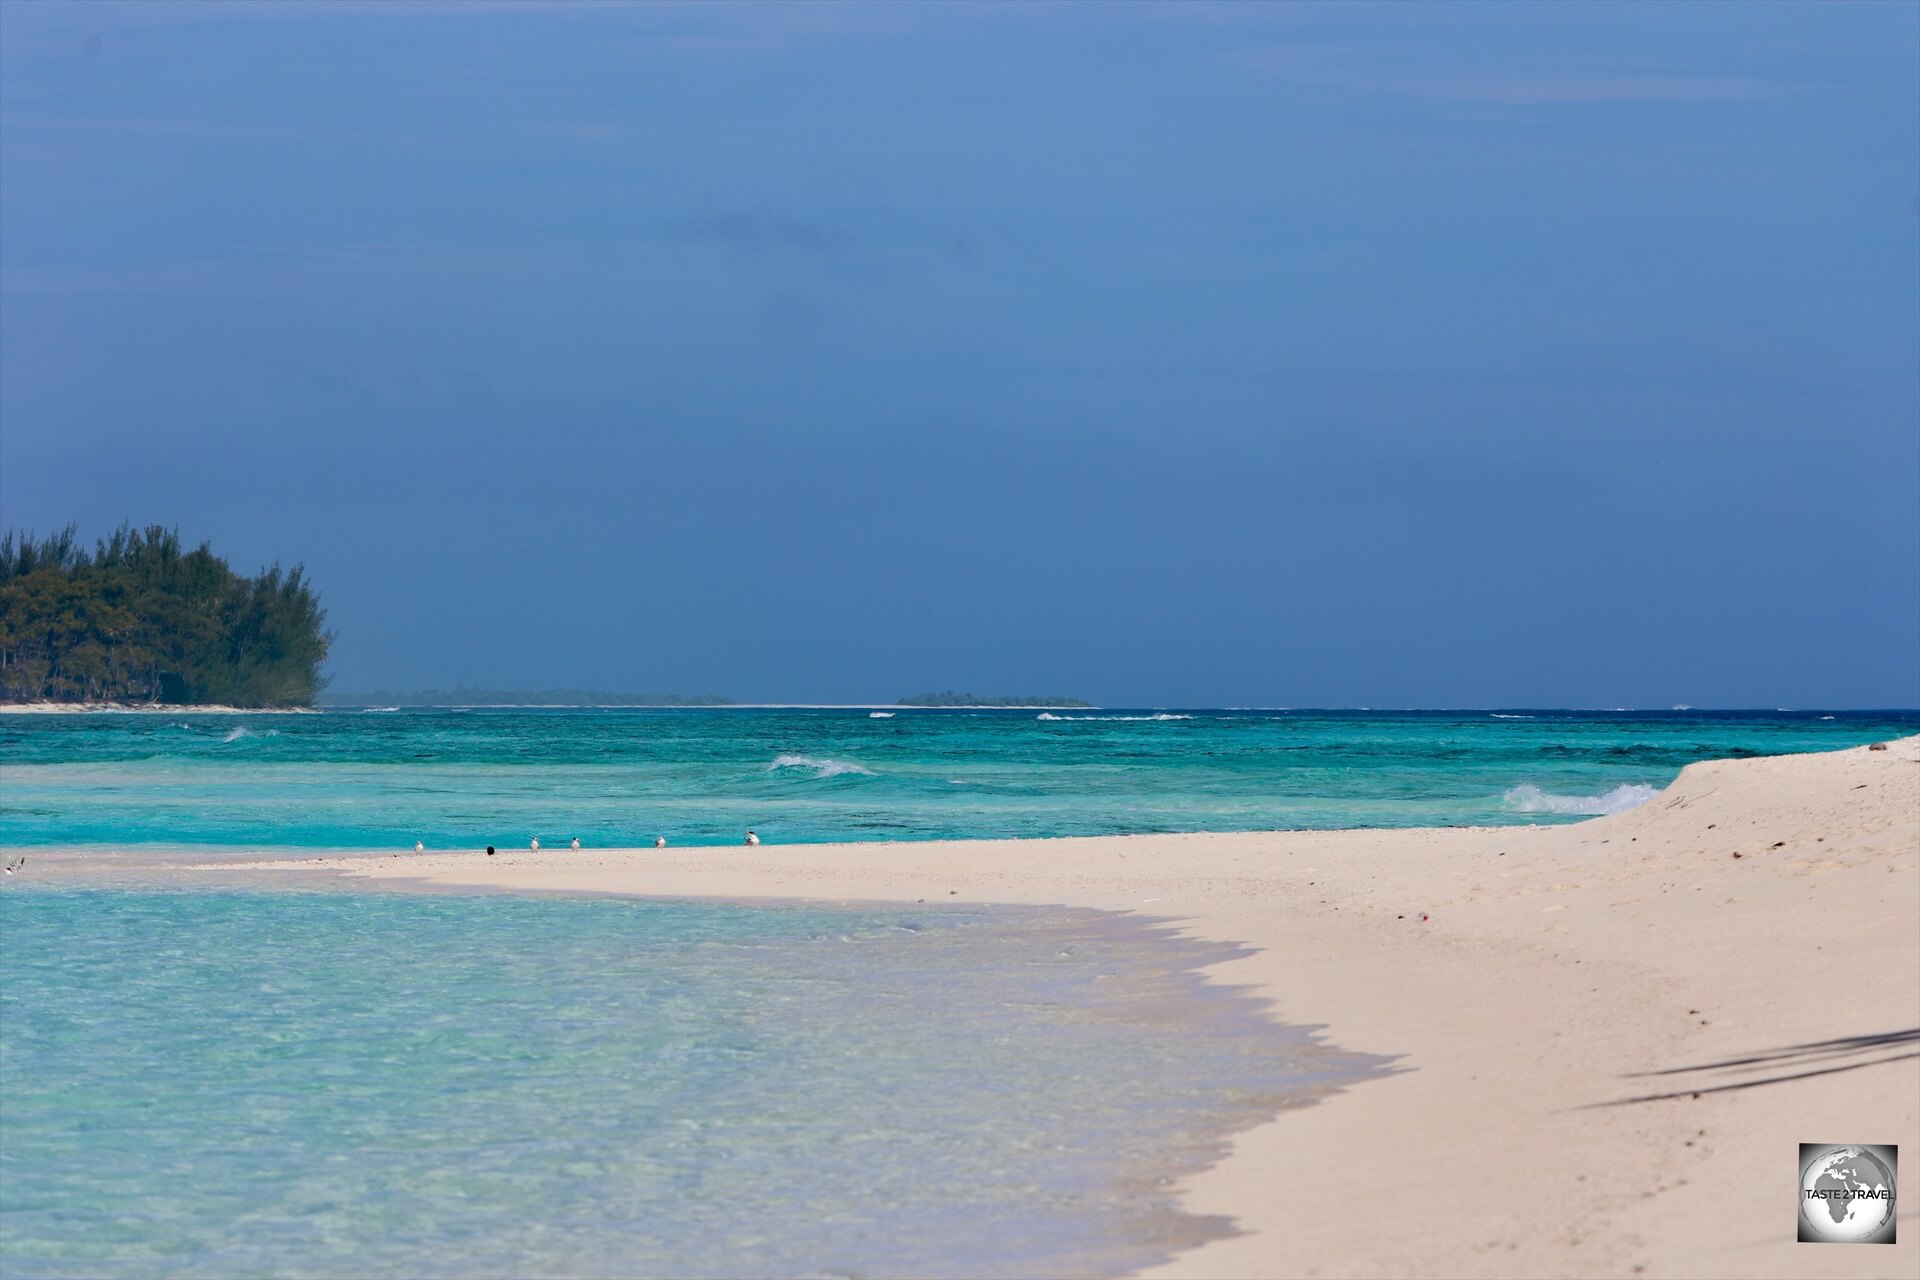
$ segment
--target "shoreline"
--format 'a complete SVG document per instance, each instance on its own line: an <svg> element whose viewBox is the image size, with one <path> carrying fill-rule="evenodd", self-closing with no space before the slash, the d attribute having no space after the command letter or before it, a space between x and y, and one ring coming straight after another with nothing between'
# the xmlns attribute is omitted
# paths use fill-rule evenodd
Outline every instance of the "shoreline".
<svg viewBox="0 0 1920 1280"><path fill-rule="evenodd" d="M320 714L319 708L305 707L249 708L222 704L141 704L102 702L70 703L41 701L24 703L0 702L0 714L23 715L88 714L192 715L197 714L232 715L303 715Z"/></svg>
<svg viewBox="0 0 1920 1280"><path fill-rule="evenodd" d="M1224 1160L1178 1184L1185 1213L1233 1218L1241 1234L1204 1243L1146 1274L1173 1276L1393 1275L1898 1276L1920 1267L1920 1215L1906 1208L1900 1244L1847 1249L1793 1243L1798 1142L1920 1145L1920 736L1887 746L1691 765L1657 797L1632 811L1567 825L780 846L279 858L207 866L206 871L306 870L439 887L822 903L909 902L1087 907L1175 927L1199 940L1247 948L1209 971L1211 980L1250 990L1277 1022L1317 1026L1342 1051L1396 1056L1402 1070L1239 1132Z"/></svg>

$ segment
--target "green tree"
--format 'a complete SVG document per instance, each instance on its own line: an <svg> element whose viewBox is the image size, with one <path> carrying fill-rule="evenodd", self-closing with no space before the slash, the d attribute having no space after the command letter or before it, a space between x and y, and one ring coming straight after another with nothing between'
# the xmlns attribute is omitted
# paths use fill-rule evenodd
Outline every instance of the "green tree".
<svg viewBox="0 0 1920 1280"><path fill-rule="evenodd" d="M334 636L324 628L325 613L302 568L274 565L252 579L240 576L206 544L184 552L177 530L124 525L89 552L80 546L73 526L41 539L27 532L0 535L0 700L109 701L230 704L260 707L308 706L325 683L320 671Z"/></svg>

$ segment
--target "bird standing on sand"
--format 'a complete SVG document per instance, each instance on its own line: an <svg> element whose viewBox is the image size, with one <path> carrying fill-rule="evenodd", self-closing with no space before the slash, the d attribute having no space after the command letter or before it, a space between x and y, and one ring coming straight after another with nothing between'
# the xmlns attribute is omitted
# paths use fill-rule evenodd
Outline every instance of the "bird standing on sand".
<svg viewBox="0 0 1920 1280"><path fill-rule="evenodd" d="M16 860L10 862L4 867L5 874L12 875L18 870L24 867L27 858L24 855Z"/></svg>
<svg viewBox="0 0 1920 1280"><path fill-rule="evenodd" d="M749 846L756 846L760 844L760 839L754 831L749 830L746 834L744 843Z"/></svg>
<svg viewBox="0 0 1920 1280"><path fill-rule="evenodd" d="M667 847L667 839L663 836L657 836L654 844L656 848L663 848Z"/></svg>
<svg viewBox="0 0 1920 1280"><path fill-rule="evenodd" d="M571 840L570 847L571 849L576 851L581 848L581 843L577 836Z"/></svg>
<svg viewBox="0 0 1920 1280"><path fill-rule="evenodd" d="M537 836L530 841L529 849L534 852L538 852L540 848L540 843Z"/></svg>
<svg viewBox="0 0 1920 1280"><path fill-rule="evenodd" d="M416 841L414 848L415 853L424 853L424 844L420 841Z"/></svg>

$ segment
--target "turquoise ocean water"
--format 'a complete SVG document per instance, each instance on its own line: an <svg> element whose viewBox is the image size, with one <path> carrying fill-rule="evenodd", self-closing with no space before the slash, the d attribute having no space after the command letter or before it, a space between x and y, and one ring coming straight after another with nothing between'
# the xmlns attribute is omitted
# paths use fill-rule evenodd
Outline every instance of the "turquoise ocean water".
<svg viewBox="0 0 1920 1280"><path fill-rule="evenodd" d="M747 827L776 842L1560 821L1630 805L1670 781L1685 763L1706 758L1827 749L1920 731L1920 713L1582 713L1527 711L1399 714L1235 711L959 712L739 711L348 711L296 716L0 716L0 847L81 846L136 850L164 845L395 849L563 842L575 836L595 846L736 843Z"/></svg>
<svg viewBox="0 0 1920 1280"><path fill-rule="evenodd" d="M749 825L773 841L1568 820L1637 803L1696 758L1833 748L1920 731L1916 714L1096 712L868 713L737 711L340 712L309 716L29 716L0 718L0 847L33 855L0 894L0 1276L1088 1275L1128 1270L1229 1227L1177 1214L1168 1181L1215 1157L1226 1134L1387 1068L1272 1021L1247 998L1196 979L1224 951L1087 912L976 909L841 910L413 893L310 880L169 871L172 853L328 848L379 850L547 842L732 844Z"/></svg>

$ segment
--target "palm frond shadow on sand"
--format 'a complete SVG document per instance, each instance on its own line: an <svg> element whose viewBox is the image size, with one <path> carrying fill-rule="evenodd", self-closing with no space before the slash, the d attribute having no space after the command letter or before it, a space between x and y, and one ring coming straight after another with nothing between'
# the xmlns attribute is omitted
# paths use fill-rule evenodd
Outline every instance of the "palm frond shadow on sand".
<svg viewBox="0 0 1920 1280"><path fill-rule="evenodd" d="M1747 1055L1713 1062L1631 1074L1627 1079L1688 1078L1679 1087L1590 1105L1617 1106L1727 1092L1852 1071L1868 1067L1920 1057L1920 1026L1903 1030L1839 1038L1755 1052Z"/></svg>

